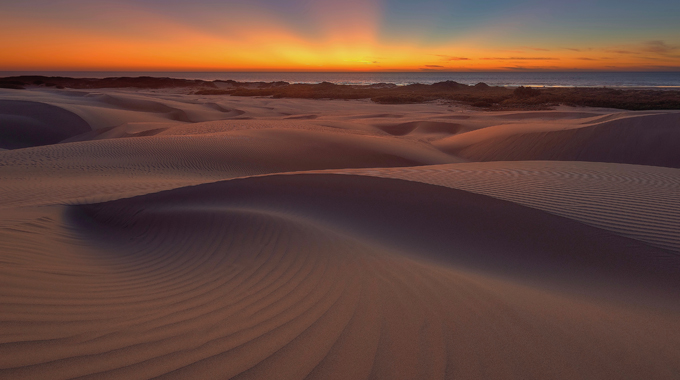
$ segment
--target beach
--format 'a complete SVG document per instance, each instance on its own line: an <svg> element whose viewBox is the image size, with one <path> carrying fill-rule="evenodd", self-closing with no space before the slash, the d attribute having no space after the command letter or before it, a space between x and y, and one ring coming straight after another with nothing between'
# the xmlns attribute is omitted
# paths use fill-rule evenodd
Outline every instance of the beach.
<svg viewBox="0 0 680 380"><path fill-rule="evenodd" d="M383 104L367 99L315 99L270 95L252 85L246 97L219 93L239 86L223 83L212 89L164 85L157 88L58 88L42 84L0 89L0 377L10 379L220 379L224 378L329 379L573 379L577 378L676 379L680 376L680 133L680 110L631 110L558 104L500 109L436 98L402 104Z"/></svg>

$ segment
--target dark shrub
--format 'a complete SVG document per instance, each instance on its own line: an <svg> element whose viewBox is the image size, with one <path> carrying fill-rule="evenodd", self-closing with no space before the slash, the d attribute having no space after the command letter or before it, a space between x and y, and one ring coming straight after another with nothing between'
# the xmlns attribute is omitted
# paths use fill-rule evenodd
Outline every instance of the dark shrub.
<svg viewBox="0 0 680 380"><path fill-rule="evenodd" d="M540 95L540 91L536 89L529 87L520 86L513 91L513 95L517 98L522 99L533 97Z"/></svg>

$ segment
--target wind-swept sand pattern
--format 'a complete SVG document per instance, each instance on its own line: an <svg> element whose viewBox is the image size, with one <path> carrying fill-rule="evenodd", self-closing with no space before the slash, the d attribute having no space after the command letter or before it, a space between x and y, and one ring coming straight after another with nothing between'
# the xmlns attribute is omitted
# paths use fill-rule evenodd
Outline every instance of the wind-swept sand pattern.
<svg viewBox="0 0 680 380"><path fill-rule="evenodd" d="M0 151L0 378L17 379L278 378L282 379L639 378L676 379L680 373L680 168L665 140L678 133L677 112L630 112L562 107L556 111L484 113L445 104L390 106L365 102L256 98L204 97L176 91L29 91L0 90L1 101L31 101L68 111L86 121L91 129L55 144ZM525 148L544 140L563 150L548 159ZM488 159L460 152L491 152L495 149L514 161L468 162ZM653 167L641 151L655 148L664 161ZM609 141L611 163L590 160ZM648 136L638 147L620 142ZM588 138L593 128L600 128L595 140Z"/></svg>
<svg viewBox="0 0 680 380"><path fill-rule="evenodd" d="M531 161L527 162L499 162L438 165L410 168L390 168L334 171L329 173L362 175L409 180L460 189L486 195L539 209L570 218L675 251L680 252L680 169L662 167L584 162Z"/></svg>

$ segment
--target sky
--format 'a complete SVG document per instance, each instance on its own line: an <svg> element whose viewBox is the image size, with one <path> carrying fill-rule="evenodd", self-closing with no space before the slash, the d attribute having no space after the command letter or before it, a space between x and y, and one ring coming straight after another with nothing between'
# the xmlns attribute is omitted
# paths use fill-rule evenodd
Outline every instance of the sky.
<svg viewBox="0 0 680 380"><path fill-rule="evenodd" d="M135 1L91 0L0 0L0 71L47 70L186 71L543 71L603 70L608 71L680 71L680 0L572 0L566 1L442 0L248 0L139 0Z"/></svg>

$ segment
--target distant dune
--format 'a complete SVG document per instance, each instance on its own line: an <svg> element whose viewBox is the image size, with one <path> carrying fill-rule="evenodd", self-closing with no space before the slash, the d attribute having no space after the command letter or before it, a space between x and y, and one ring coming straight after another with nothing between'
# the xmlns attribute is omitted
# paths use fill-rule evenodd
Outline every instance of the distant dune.
<svg viewBox="0 0 680 380"><path fill-rule="evenodd" d="M538 132L535 127L531 132L519 133L517 129L510 135L504 133L502 127L479 131L479 140L472 142L463 135L451 137L436 144L442 150L473 161L544 160L583 161L608 162L675 167L680 166L680 153L675 142L680 140L680 113L662 113L645 115L624 115L614 120L590 122L579 126L575 125L566 129Z"/></svg>
<svg viewBox="0 0 680 380"><path fill-rule="evenodd" d="M334 379L575 379L678 379L680 363L680 156L674 144L680 136L680 111L636 111L560 106L552 110L486 112L446 103L378 104L369 100L323 100L195 94L191 86L102 89L63 89L34 85L22 90L0 88L0 378L15 379L188 379Z"/></svg>

